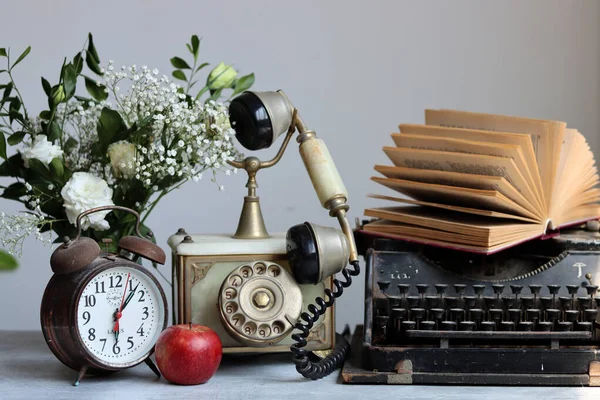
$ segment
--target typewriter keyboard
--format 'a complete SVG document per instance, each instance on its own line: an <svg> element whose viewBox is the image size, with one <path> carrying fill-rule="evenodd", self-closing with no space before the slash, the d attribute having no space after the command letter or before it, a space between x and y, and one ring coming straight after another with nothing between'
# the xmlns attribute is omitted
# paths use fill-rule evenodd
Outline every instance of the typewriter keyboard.
<svg viewBox="0 0 600 400"><path fill-rule="evenodd" d="M440 339L550 339L595 340L598 312L600 305L600 296L596 296L598 286L565 285L534 285L498 284L476 285L456 284L452 285L440 284L399 284L393 289L388 281L377 282L381 293L374 299L373 320L373 336L379 344L393 344L398 342L431 338Z"/></svg>

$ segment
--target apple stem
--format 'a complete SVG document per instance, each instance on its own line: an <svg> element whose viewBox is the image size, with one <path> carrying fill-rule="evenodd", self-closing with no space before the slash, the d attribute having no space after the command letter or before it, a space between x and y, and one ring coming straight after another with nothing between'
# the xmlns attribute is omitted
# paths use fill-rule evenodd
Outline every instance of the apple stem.
<svg viewBox="0 0 600 400"><path fill-rule="evenodd" d="M191 331L192 329L192 324L193 323L189 322L189 327Z"/></svg>

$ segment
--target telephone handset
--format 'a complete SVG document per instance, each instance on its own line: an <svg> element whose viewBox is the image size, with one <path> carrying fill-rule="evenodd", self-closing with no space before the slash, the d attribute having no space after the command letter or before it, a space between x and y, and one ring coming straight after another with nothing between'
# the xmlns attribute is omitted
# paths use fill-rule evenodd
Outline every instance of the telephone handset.
<svg viewBox="0 0 600 400"><path fill-rule="evenodd" d="M290 268L296 282L300 284L317 284L341 271L344 280L332 279L332 289L325 288L322 296L316 296L314 304L310 303L292 326L301 332L291 335L295 343L290 346L297 371L307 378L319 379L331 373L343 363L349 347L341 335L336 336L336 345L326 357L317 361L312 361L309 353L305 348L311 328L352 282L351 277L358 275L360 271L357 252L351 227L346 217L349 208L347 191L323 140L316 137L315 132L308 129L283 91L271 92L252 92L246 91L232 100L229 107L230 120L239 142L248 150L257 150L270 147L281 134L286 133L284 141L276 156L272 160L264 162L255 157L249 157L242 161L231 161L232 166L245 169L248 173L248 194L245 198L238 228L234 237L242 239L261 239L269 237L264 224L256 191L256 173L261 169L273 166L280 160L293 134L297 131L300 154L322 206L328 210L330 215L338 220L341 230L319 226L308 222L294 226L288 230L286 237L286 249ZM346 268L349 262L353 268ZM264 301L268 302L269 298L264 296Z"/></svg>

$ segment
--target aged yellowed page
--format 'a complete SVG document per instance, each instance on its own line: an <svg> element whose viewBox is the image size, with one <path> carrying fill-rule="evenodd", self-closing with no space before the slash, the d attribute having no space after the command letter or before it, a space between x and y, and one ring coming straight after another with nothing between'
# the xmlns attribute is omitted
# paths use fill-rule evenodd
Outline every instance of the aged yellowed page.
<svg viewBox="0 0 600 400"><path fill-rule="evenodd" d="M532 178L532 174L521 150L520 146L511 144L487 143L483 142L445 137L436 137L402 133L404 134L392 134L392 138L398 148L406 148L472 154L476 154L500 157L510 158L514 161L517 168L522 174L526 182L533 192L535 197L530 199L537 209L544 210L544 202L540 194L541 188L536 188L536 181Z"/></svg>

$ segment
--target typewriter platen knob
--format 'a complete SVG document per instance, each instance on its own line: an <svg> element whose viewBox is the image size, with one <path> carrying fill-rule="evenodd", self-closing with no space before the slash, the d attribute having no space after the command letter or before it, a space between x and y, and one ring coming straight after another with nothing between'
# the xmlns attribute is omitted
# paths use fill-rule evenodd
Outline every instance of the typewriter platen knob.
<svg viewBox="0 0 600 400"><path fill-rule="evenodd" d="M219 308L221 319L228 332L233 338L241 343L257 346L267 346L283 339L292 329L301 312L303 302L301 290L291 274L281 266L272 262L258 261L242 265L235 269L225 278L219 294Z"/></svg>

